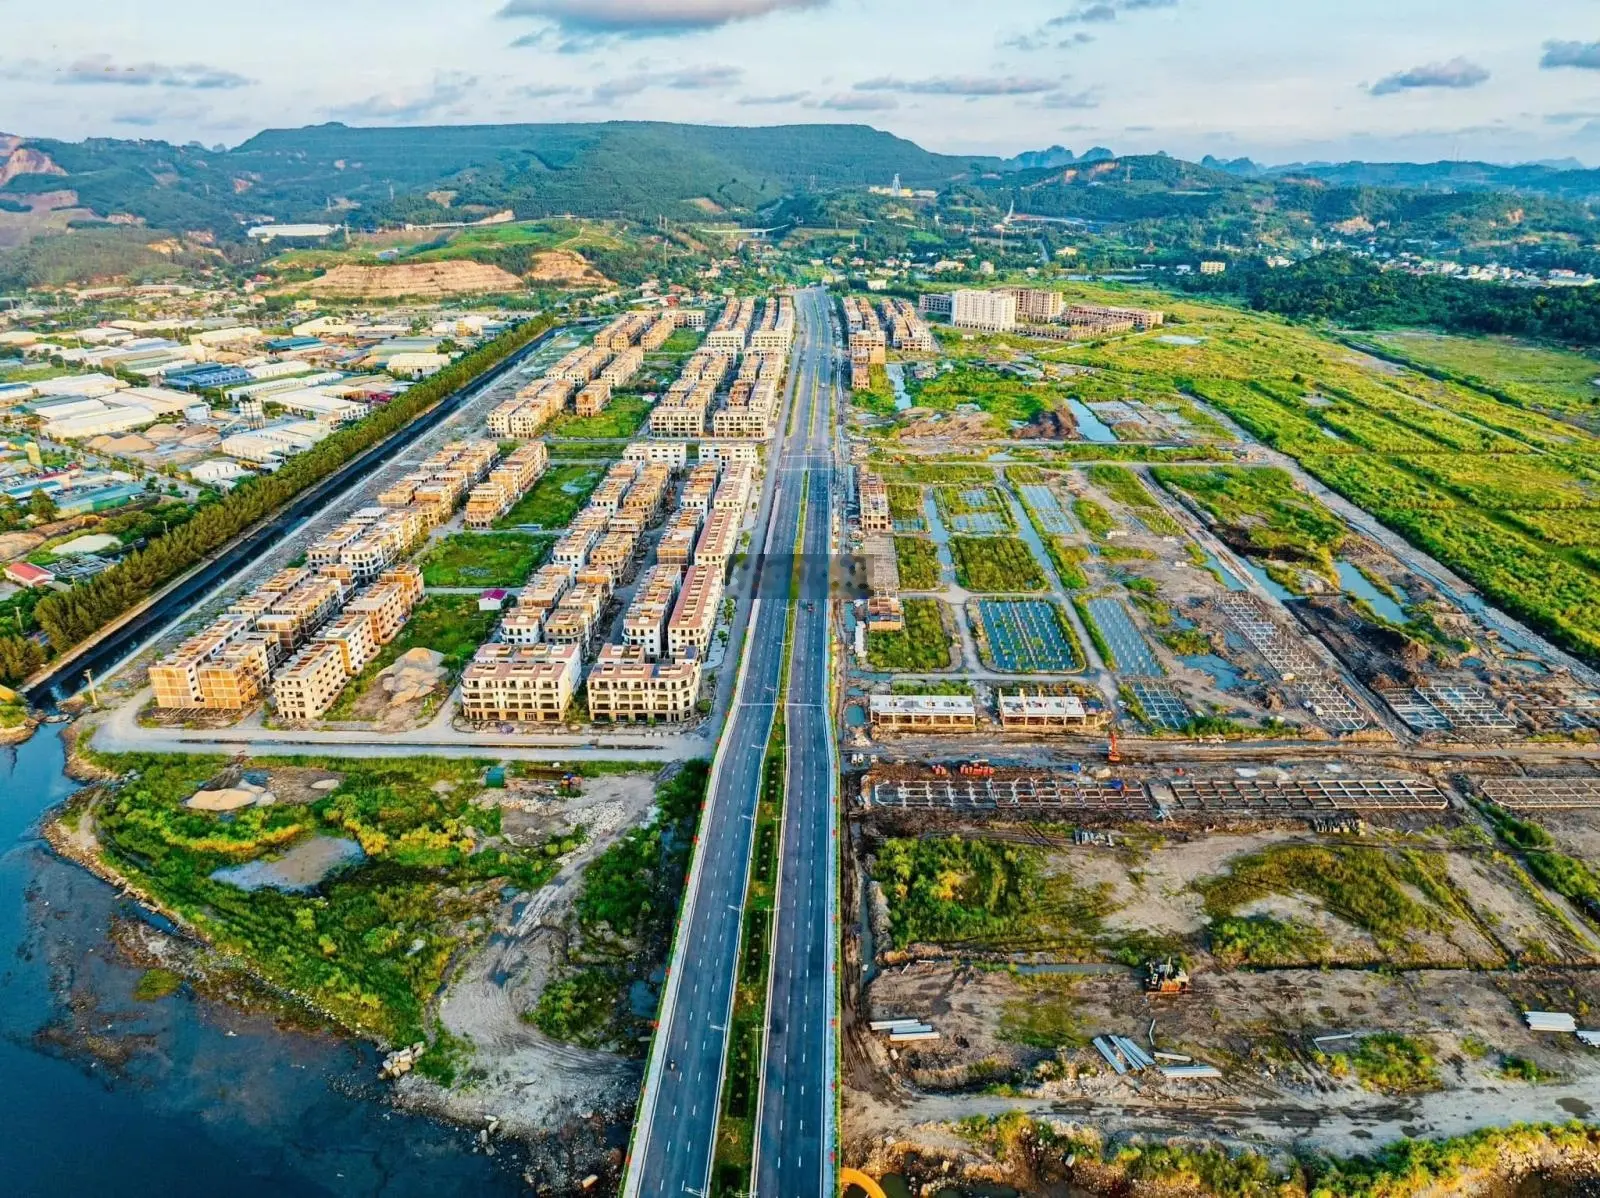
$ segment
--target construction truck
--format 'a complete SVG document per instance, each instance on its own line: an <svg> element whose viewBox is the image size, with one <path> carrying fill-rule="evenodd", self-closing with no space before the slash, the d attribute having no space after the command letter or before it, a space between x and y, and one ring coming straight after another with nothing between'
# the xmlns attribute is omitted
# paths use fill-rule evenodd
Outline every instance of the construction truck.
<svg viewBox="0 0 1600 1198"><path fill-rule="evenodd" d="M1191 984L1189 976L1180 964L1170 958L1163 960L1151 959L1144 964L1144 989L1147 994L1156 995L1184 995L1191 992Z"/></svg>

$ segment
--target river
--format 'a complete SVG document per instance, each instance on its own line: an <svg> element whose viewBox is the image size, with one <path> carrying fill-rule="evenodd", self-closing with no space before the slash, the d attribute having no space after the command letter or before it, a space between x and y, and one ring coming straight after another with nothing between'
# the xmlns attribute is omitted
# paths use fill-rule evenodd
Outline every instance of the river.
<svg viewBox="0 0 1600 1198"><path fill-rule="evenodd" d="M149 1198L228 1193L236 1198L339 1195L409 1198L431 1195L508 1196L527 1192L507 1158L475 1155L468 1132L394 1110L384 1102L372 1048L336 1036L279 1030L271 1019L180 992L153 1002L136 1001L132 992L142 972L123 963L107 936L113 920L139 917L138 909L84 870L55 856L38 834L41 815L72 793L58 727L46 727L21 746L0 748L0 1101L10 1148L0 1153L0 1193L9 1198Z"/></svg>

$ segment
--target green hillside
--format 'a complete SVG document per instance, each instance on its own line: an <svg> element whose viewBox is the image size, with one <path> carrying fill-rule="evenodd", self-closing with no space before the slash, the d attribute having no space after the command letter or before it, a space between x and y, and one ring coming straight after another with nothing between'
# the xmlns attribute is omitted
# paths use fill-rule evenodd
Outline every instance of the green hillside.
<svg viewBox="0 0 1600 1198"><path fill-rule="evenodd" d="M0 190L0 196L70 189L98 213L127 212L158 228L208 230L226 238L239 238L246 222L264 214L282 220L327 220L331 211L360 229L393 220L439 221L512 207L520 219L558 215L699 219L718 208L739 219L794 192L885 182L897 172L909 186L940 187L977 169L1000 169L1000 160L947 157L867 126L825 125L730 128L637 122L356 129L339 124L264 132L231 150L105 139L73 143L43 139L24 142L63 169L66 175L21 175Z"/></svg>

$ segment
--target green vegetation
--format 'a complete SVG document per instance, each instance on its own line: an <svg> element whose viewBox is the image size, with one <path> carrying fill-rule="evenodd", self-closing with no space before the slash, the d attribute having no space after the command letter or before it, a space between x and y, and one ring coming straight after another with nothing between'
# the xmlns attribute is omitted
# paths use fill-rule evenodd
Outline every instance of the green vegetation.
<svg viewBox="0 0 1600 1198"><path fill-rule="evenodd" d="M1072 507L1074 515L1081 526L1093 537L1097 540L1103 541L1111 531L1116 530L1117 524L1103 506L1091 499L1081 497L1074 500Z"/></svg>
<svg viewBox="0 0 1600 1198"><path fill-rule="evenodd" d="M948 413L965 406L974 406L987 415L990 432L1000 436L1008 435L1015 425L1027 424L1064 404L1064 392L1049 383L1024 381L988 368L963 364L950 371L942 371L926 381L908 378L908 387L914 407Z"/></svg>
<svg viewBox="0 0 1600 1198"><path fill-rule="evenodd" d="M577 967L553 980L527 1017L548 1036L590 1047L634 1056L648 1037L652 1019L635 1014L629 1001L632 984L647 977L666 954L679 905L709 775L707 762L691 762L656 788L657 819L626 832L585 868L574 907L581 948L568 950Z"/></svg>
<svg viewBox="0 0 1600 1198"><path fill-rule="evenodd" d="M1586 862L1555 850L1555 840L1540 824L1493 805L1485 804L1484 808L1502 839L1521 852L1530 872L1541 882L1567 899L1596 922L1600 922L1600 874Z"/></svg>
<svg viewBox="0 0 1600 1198"><path fill-rule="evenodd" d="M1362 846L1281 845L1234 860L1229 873L1199 884L1212 919L1231 918L1240 907L1271 894L1312 896L1336 916L1370 933L1384 952L1396 960L1411 960L1419 950L1415 942L1419 933L1448 931L1454 920L1467 915L1445 880L1444 864L1439 855L1417 851L1393 852L1382 848Z"/></svg>
<svg viewBox="0 0 1600 1198"><path fill-rule="evenodd" d="M1089 581L1083 567L1091 555L1085 547L1058 536L1043 536L1042 538L1063 588L1068 591L1088 589Z"/></svg>
<svg viewBox="0 0 1600 1198"><path fill-rule="evenodd" d="M1023 992L1020 997L1007 1000L1001 1012L999 1034L1002 1039L1050 1051L1081 1048L1088 1040L1086 1028L1076 1012L1073 999L1077 978L1040 975L1019 980Z"/></svg>
<svg viewBox="0 0 1600 1198"><path fill-rule="evenodd" d="M1237 550L1274 561L1294 563L1309 568L1334 582L1338 580L1333 558L1348 533L1344 524L1313 498L1298 489L1289 474L1277 469L1231 468L1194 469L1160 467L1154 473L1163 486L1188 496L1212 518L1220 534Z"/></svg>
<svg viewBox="0 0 1600 1198"><path fill-rule="evenodd" d="M430 587L455 588L516 587L522 585L549 552L554 539L512 532L464 532L447 536L430 549L421 564L425 584Z"/></svg>
<svg viewBox="0 0 1600 1198"><path fill-rule="evenodd" d="M498 619L496 613L479 612L477 597L473 595L430 595L417 605L408 621L394 641L380 648L376 656L345 688L323 718L329 722L354 718L357 706L377 682L378 674L393 665L402 654L416 648L429 649L443 654L442 665L453 677L461 671L488 637ZM430 710L445 696L437 692L426 701Z"/></svg>
<svg viewBox="0 0 1600 1198"><path fill-rule="evenodd" d="M921 672L947 669L950 665L952 640L946 625L941 601L929 598L909 598L903 600L904 629L895 632L873 631L867 635L869 667L879 671Z"/></svg>
<svg viewBox="0 0 1600 1198"><path fill-rule="evenodd" d="M905 484L893 484L887 486L888 497L891 516L894 520L915 520L921 522L922 527L926 527L926 517L923 494L921 486Z"/></svg>
<svg viewBox="0 0 1600 1198"><path fill-rule="evenodd" d="M955 566L957 583L965 589L979 593L1011 593L1041 591L1047 587L1047 581L1043 571L1026 543L1017 537L973 537L957 536L950 539L949 546Z"/></svg>
<svg viewBox="0 0 1600 1198"><path fill-rule="evenodd" d="M224 817L188 809L181 804L226 767L223 758L164 755L95 755L98 764L132 780L84 796L103 857L202 936L245 960L268 981L301 994L349 1028L396 1043L425 1038L424 1012L456 953L488 927L482 917L499 905L503 886L532 891L549 879L559 856L577 846L577 837L517 846L499 836L499 809L476 802L485 762L443 758L254 760L244 766L265 771L293 764L314 765L340 774L339 787L308 802L247 809ZM210 876L222 867L269 859L314 836L346 837L360 844L365 859L303 893L264 888L248 892Z"/></svg>
<svg viewBox="0 0 1600 1198"><path fill-rule="evenodd" d="M1356 1074L1364 1087L1372 1090L1391 1093L1406 1093L1437 1089L1440 1084L1434 1047L1427 1038L1391 1033L1380 1033L1362 1038L1350 1059Z"/></svg>
<svg viewBox="0 0 1600 1198"><path fill-rule="evenodd" d="M651 403L641 395L624 392L615 395L605 410L596 416L582 417L570 414L559 416L550 425L548 431L553 439L618 439L632 437L642 425L651 408Z"/></svg>
<svg viewBox="0 0 1600 1198"><path fill-rule="evenodd" d="M940 573L937 546L930 540L918 537L899 536L895 538L896 557L902 588L906 590L931 590L939 587Z"/></svg>
<svg viewBox="0 0 1600 1198"><path fill-rule="evenodd" d="M957 1126L962 1137L1006 1164L1021 1165L1043 1186L1104 1190L1222 1195L1232 1198L1420 1198L1424 1195L1540 1183L1539 1173L1528 1179L1519 1171L1522 1162L1543 1161L1553 1177L1584 1174L1600 1149L1600 1128L1579 1123L1490 1127L1450 1139L1403 1138L1363 1155L1341 1159L1307 1152L1283 1168L1264 1155L1248 1150L1233 1152L1187 1138L1169 1143L1125 1142L1112 1149L1095 1133L1075 1126L1057 1132L1058 1121L1036 1121L1019 1110L998 1117L968 1117Z"/></svg>
<svg viewBox="0 0 1600 1198"><path fill-rule="evenodd" d="M1014 529L1014 523L1010 509L1000 489L995 486L951 486L935 487L934 494L942 518L948 527L955 528L954 517L987 515L997 517L1006 529Z"/></svg>
<svg viewBox="0 0 1600 1198"><path fill-rule="evenodd" d="M1170 515L1162 509L1133 472L1126 467L1107 465L1094 465L1087 470L1088 480L1114 501L1132 510L1151 533L1163 536L1180 536L1183 530Z"/></svg>
<svg viewBox="0 0 1600 1198"><path fill-rule="evenodd" d="M889 904L891 929L896 948L922 942L978 950L1085 952L1100 932L1104 916L1110 912L1109 886L1078 888L1067 875L1045 875L1043 853L1026 847L953 837L886 841L879 849L873 876L882 885Z"/></svg>
<svg viewBox="0 0 1600 1198"><path fill-rule="evenodd" d="M1291 965L1319 961L1326 958L1328 947L1327 938L1317 929L1297 921L1284 921L1265 914L1247 917L1226 917L1214 920L1209 929L1210 950L1218 960L1230 965Z"/></svg>
<svg viewBox="0 0 1600 1198"><path fill-rule="evenodd" d="M395 432L447 396L526 345L553 323L552 318L543 317L520 325L461 358L357 423L335 432L312 449L291 458L276 473L240 482L226 497L200 507L191 520L122 559L110 569L62 594L50 594L39 601L35 612L55 651L63 651L100 628L263 518L276 512L304 489Z"/></svg>
<svg viewBox="0 0 1600 1198"><path fill-rule="evenodd" d="M496 524L498 528L530 526L546 529L561 529L566 527L586 502L604 476L604 469L598 466L574 464L552 466L532 489Z"/></svg>
<svg viewBox="0 0 1600 1198"><path fill-rule="evenodd" d="M183 981L181 975L167 969L157 967L145 970L136 983L132 995L136 1001L147 1002L158 1001L174 994L181 988Z"/></svg>

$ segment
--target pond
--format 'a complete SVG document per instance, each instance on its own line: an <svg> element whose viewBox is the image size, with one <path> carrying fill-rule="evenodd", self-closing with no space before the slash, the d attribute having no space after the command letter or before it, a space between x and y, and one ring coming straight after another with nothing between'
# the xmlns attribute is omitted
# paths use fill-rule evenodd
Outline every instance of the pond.
<svg viewBox="0 0 1600 1198"><path fill-rule="evenodd" d="M275 860L263 859L216 870L210 876L213 880L230 884L247 891L269 888L287 892L302 893L312 891L333 873L346 866L363 860L365 856L359 844L349 839L315 836L298 843Z"/></svg>
<svg viewBox="0 0 1600 1198"><path fill-rule="evenodd" d="M1239 670L1225 659L1214 654L1183 656L1178 659L1187 667L1198 670L1210 676L1218 689L1226 691L1238 689L1242 681L1242 676Z"/></svg>
<svg viewBox="0 0 1600 1198"><path fill-rule="evenodd" d="M1096 443L1117 443L1116 434L1106 425L1083 403L1078 399L1069 397L1066 401L1076 420L1079 433L1084 440Z"/></svg>
<svg viewBox="0 0 1600 1198"><path fill-rule="evenodd" d="M1380 590L1353 564L1340 559L1336 564L1341 585L1346 592L1364 600L1384 619L1395 624L1405 624L1408 619L1401 604Z"/></svg>
<svg viewBox="0 0 1600 1198"><path fill-rule="evenodd" d="M896 411L904 411L913 406L911 398L905 387L904 370L903 364L895 363L886 366L886 373L894 392L895 399L894 403Z"/></svg>

